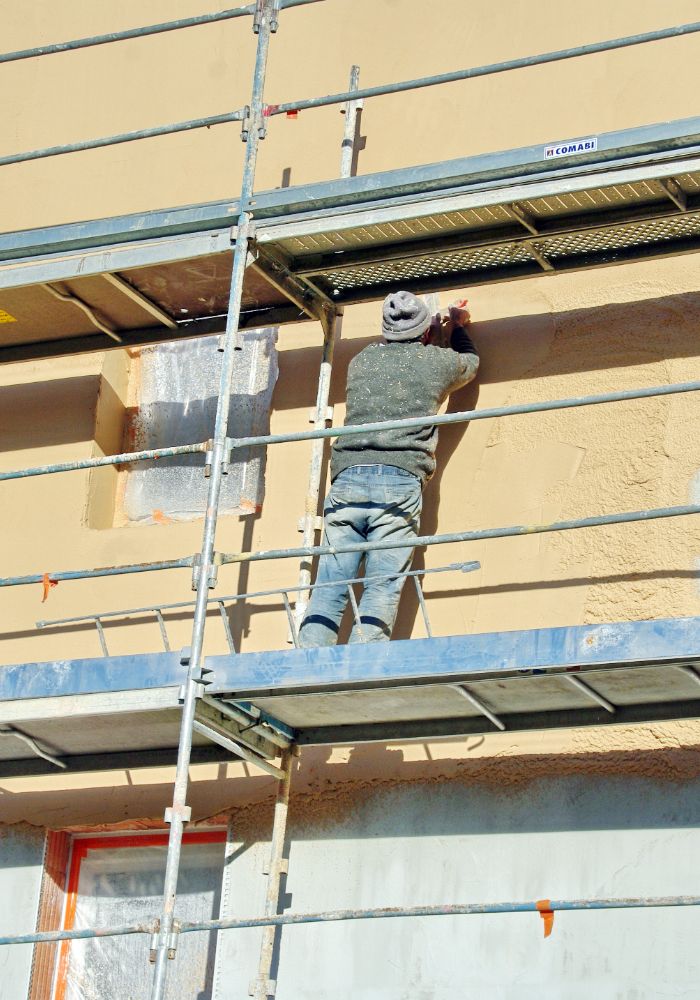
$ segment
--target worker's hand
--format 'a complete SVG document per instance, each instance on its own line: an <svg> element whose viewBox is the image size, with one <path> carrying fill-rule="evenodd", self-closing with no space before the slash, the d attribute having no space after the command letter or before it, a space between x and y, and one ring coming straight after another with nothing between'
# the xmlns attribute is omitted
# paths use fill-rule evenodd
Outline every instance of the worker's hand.
<svg viewBox="0 0 700 1000"><path fill-rule="evenodd" d="M452 323L452 327L457 326L465 327L470 323L471 318L466 299L449 306L449 316Z"/></svg>
<svg viewBox="0 0 700 1000"><path fill-rule="evenodd" d="M430 327L424 338L424 343L439 346L445 346L445 334L444 329L446 321L442 317L440 313L436 313L431 319Z"/></svg>

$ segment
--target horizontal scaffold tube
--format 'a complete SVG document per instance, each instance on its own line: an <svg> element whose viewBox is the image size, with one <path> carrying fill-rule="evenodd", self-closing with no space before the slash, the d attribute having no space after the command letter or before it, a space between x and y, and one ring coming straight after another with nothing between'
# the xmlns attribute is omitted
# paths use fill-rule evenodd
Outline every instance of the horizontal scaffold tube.
<svg viewBox="0 0 700 1000"><path fill-rule="evenodd" d="M515 913L569 912L586 910L643 909L696 906L700 905L700 896L663 896L659 897L629 897L615 898L525 901L521 902L466 903L358 909L346 909L301 913L289 913L246 918L227 918L204 921L184 921L179 924L179 933L207 932L223 930L369 919ZM39 943L48 943L65 940L153 933L154 923L94 929L90 928L37 932L20 935L0 936L0 945Z"/></svg>
<svg viewBox="0 0 700 1000"><path fill-rule="evenodd" d="M311 440L322 438L337 438L373 432L431 425L438 426L509 416L551 411L614 402L678 394L700 390L700 382L695 381L661 386L627 390L617 392L547 401L518 404L508 406L442 414L428 417L424 416L346 426L252 437L228 438L229 444L233 449L252 446Z"/></svg>
<svg viewBox="0 0 700 1000"><path fill-rule="evenodd" d="M227 439L232 449L254 446L358 435L379 430L389 430L429 425L438 426L495 418L579 407L700 391L700 381L694 381L601 394L483 409L442 414L434 416L405 418L397 420L286 433ZM173 455L206 451L206 443L180 446L170 449L159 449L155 452L137 452L17 470L0 472L0 481L24 478L107 465L125 464Z"/></svg>
<svg viewBox="0 0 700 1000"><path fill-rule="evenodd" d="M643 33L554 51L537 55L518 58L501 62L388 84L362 88L355 91L346 91L314 98L269 105L265 108L265 115L270 116L418 89L480 77L561 61L592 54L600 53L700 32L700 21Z"/></svg>
<svg viewBox="0 0 700 1000"><path fill-rule="evenodd" d="M0 167L9 165L120 144L134 141L204 128L235 121L242 121L245 117L245 108L232 112L149 128L101 138L82 141L65 145L49 147L0 157Z"/></svg>
<svg viewBox="0 0 700 1000"><path fill-rule="evenodd" d="M254 14L256 9L256 3L247 5L170 21L114 32L0 54L0 64L107 44L115 42L170 32L191 27L220 22ZM281 0L280 8L284 9L316 3L321 0Z"/></svg>
<svg viewBox="0 0 700 1000"><path fill-rule="evenodd" d="M365 582L370 579L374 580L399 579L417 577L446 572L459 572L466 573L478 570L482 567L478 561L451 563L445 566L415 570L399 573L359 577L324 583L300 585L212 597L207 600L207 605L219 605L226 602L231 602L263 597L302 592L311 589L320 589ZM93 614L53 620L42 620L35 623L38 629L62 625L89 622L112 618L119 618L139 614L152 614L157 611L166 612L173 610L192 607L195 601L184 601L166 604L150 605L97 613Z"/></svg>
<svg viewBox="0 0 700 1000"><path fill-rule="evenodd" d="M193 557L189 556L178 559L101 567L90 569L71 570L40 574L33 574L21 576L0 578L0 587L20 586L41 583L57 583L66 581L125 575L192 567L193 563Z"/></svg>
<svg viewBox="0 0 700 1000"><path fill-rule="evenodd" d="M604 515L546 524L522 525L416 537L409 546L406 541L391 541L360 543L344 546L312 546L237 553L221 553L216 556L216 564L221 565L356 552L361 552L457 543L562 531L599 526L644 521L690 515L700 513L700 505L686 505ZM193 565L193 556L173 560L80 570L0 578L0 587L20 586L41 583L124 575L189 567Z"/></svg>
<svg viewBox="0 0 700 1000"><path fill-rule="evenodd" d="M520 525L417 537L410 543L404 541L383 541L336 546L323 545L238 553L222 553L219 557L220 564L225 564L340 554L344 553L373 551L458 543L563 531L592 527L669 518L700 513L700 504L610 514L542 524Z"/></svg>
<svg viewBox="0 0 700 1000"><path fill-rule="evenodd" d="M101 467L135 463L189 454L205 453L207 449L207 442L193 444L146 450L135 452L77 460L18 470L12 470L5 472L0 471L0 481L26 478L43 475L82 470Z"/></svg>

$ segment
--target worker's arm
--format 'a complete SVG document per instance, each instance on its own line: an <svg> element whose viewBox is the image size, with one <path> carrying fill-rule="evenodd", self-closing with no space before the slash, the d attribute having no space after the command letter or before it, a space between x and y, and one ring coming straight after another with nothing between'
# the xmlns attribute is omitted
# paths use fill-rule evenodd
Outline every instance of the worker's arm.
<svg viewBox="0 0 700 1000"><path fill-rule="evenodd" d="M458 357L452 358L453 376L449 386L446 390L446 395L469 383L475 376L479 366L479 357L478 352L466 328L470 321L470 315L467 309L451 305L447 322L450 348Z"/></svg>

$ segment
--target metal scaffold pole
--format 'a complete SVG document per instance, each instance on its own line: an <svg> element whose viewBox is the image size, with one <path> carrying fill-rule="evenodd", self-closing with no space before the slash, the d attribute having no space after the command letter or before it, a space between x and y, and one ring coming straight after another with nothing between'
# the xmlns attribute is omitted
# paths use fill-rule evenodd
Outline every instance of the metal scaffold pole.
<svg viewBox="0 0 700 1000"><path fill-rule="evenodd" d="M151 1000L163 1000L166 982L167 960L176 956L177 930L174 914L183 833L191 811L186 802L196 703L204 691L205 671L203 657L203 640L206 621L208 590L215 584L216 568L214 548L227 436L232 377L236 352L239 348L238 329L250 231L251 216L248 210L253 192L259 140L264 138L263 93L271 32L277 30L278 0L258 0L254 18L254 30L258 37L250 103L242 134L246 147L240 199L241 212L237 223L230 294L215 425L210 456L210 478L201 550L195 561L193 583L197 587L188 675L183 694L183 705L172 807L166 811L165 820L170 825L162 910L154 942L155 964Z"/></svg>
<svg viewBox="0 0 700 1000"><path fill-rule="evenodd" d="M332 417L332 412L329 408L329 400L335 344L341 335L342 310L323 314L323 343L318 382L317 399L313 417L314 429L326 428ZM324 439L316 439L313 443L305 508L301 526L304 545L314 545L316 532L319 528L317 513L321 483L324 447ZM341 154L340 177L348 177L352 175L355 151L358 114L362 106L362 101L348 101L343 110L345 118ZM309 591L304 591L299 594L295 607L295 616L297 628L300 624L308 605ZM303 559L299 574L299 587L306 588L311 584L312 564L310 559ZM350 91L356 91L359 86L359 66L353 65L350 76Z"/></svg>
<svg viewBox="0 0 700 1000"><path fill-rule="evenodd" d="M268 872L268 881L265 904L265 918L277 916L283 876L287 874L288 864L285 854L286 833L291 781L294 758L293 749L288 749L283 753L281 765L284 775L279 784L275 805ZM251 985L250 994L254 1000L267 1000L276 994L276 981L272 980L271 975L275 946L281 929L274 925L266 925L263 931L257 980Z"/></svg>

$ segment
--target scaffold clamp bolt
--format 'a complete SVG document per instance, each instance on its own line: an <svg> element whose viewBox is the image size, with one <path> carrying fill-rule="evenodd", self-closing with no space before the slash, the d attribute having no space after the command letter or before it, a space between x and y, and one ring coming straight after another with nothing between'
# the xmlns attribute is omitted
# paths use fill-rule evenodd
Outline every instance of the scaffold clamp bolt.
<svg viewBox="0 0 700 1000"><path fill-rule="evenodd" d="M166 948L167 946L167 956L169 960L174 960L176 954L178 939L180 931L180 925L178 921L173 921L173 929L167 937Z"/></svg>
<svg viewBox="0 0 700 1000"><path fill-rule="evenodd" d="M157 956L157 952L159 940L160 924L160 920L156 919L154 923L154 930L151 937L149 953L149 961L151 964L155 964Z"/></svg>

